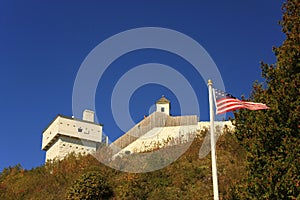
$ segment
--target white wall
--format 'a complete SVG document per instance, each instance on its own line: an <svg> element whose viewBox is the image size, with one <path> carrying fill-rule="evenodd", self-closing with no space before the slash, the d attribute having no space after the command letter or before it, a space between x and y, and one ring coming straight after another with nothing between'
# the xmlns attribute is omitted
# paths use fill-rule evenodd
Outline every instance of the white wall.
<svg viewBox="0 0 300 200"><path fill-rule="evenodd" d="M202 130L209 129L210 125L210 122L198 122L198 125L178 126L162 127L158 127L154 128L121 150L113 156L114 158L117 156L121 156L125 155L125 152L128 151L131 153L135 153L148 151L154 149L158 147L160 148L166 145L173 145L165 142L169 140L167 138L174 139L174 141L178 141L182 142L187 141L192 138L191 135L195 134L197 130ZM220 129L221 132L217 132L222 135L225 124L230 131L234 130L234 126L232 125L231 121L217 121L214 123L216 129Z"/></svg>
<svg viewBox="0 0 300 200"><path fill-rule="evenodd" d="M170 111L169 106L170 108L169 104L156 104L156 111L158 112L162 112L161 109L162 108L164 108L164 113L167 113L165 114L170 115Z"/></svg>
<svg viewBox="0 0 300 200"><path fill-rule="evenodd" d="M147 151L152 150L158 147L160 148L166 145L170 145L174 144L172 142L168 143L167 141L173 138L173 142L183 143L189 141L193 136L195 133L197 129L197 125L190 125L188 126L178 126L162 127L158 127L154 128L145 134L129 145L113 156L113 157L125 155L125 152L128 151L132 153L144 152Z"/></svg>
<svg viewBox="0 0 300 200"><path fill-rule="evenodd" d="M102 126L97 124L91 123L86 122L73 119L63 118L65 117L58 116L52 123L43 133L42 149L45 150L48 148L58 135L64 135L85 140L90 140L96 142L101 142L102 140Z"/></svg>
<svg viewBox="0 0 300 200"><path fill-rule="evenodd" d="M97 147L97 143L96 142L88 141L84 141L82 144L82 140L65 136L59 136L59 137L47 151L46 154L46 161L49 160L53 160L54 158L58 159L62 159L69 154L73 152L76 154L89 154L95 152Z"/></svg>
<svg viewBox="0 0 300 200"><path fill-rule="evenodd" d="M43 133L42 149L46 151L46 161L51 160L55 158L59 159L63 159L67 155L72 152L84 154L88 154L96 151L97 145L99 143L102 141L102 126L94 123L58 116L49 126Z"/></svg>
<svg viewBox="0 0 300 200"><path fill-rule="evenodd" d="M60 147L61 141L59 138L46 152L46 156L45 160L48 161L46 160L51 160L59 156Z"/></svg>
<svg viewBox="0 0 300 200"><path fill-rule="evenodd" d="M84 110L83 115L83 120L91 122L94 122L94 112L90 110Z"/></svg>
<svg viewBox="0 0 300 200"><path fill-rule="evenodd" d="M224 127L225 127L226 125L229 130L230 131L234 131L235 127L233 125L231 121L215 121L214 124L215 125L215 129L220 128L222 131ZM210 122L208 121L204 122L198 122L198 130L201 130L210 129Z"/></svg>

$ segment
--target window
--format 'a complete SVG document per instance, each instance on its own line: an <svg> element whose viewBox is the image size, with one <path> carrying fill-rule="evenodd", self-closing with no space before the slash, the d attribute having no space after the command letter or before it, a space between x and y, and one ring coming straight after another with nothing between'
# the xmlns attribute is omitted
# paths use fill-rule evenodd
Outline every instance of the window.
<svg viewBox="0 0 300 200"><path fill-rule="evenodd" d="M161 107L161 112L165 112L165 108L163 107Z"/></svg>
<svg viewBox="0 0 300 200"><path fill-rule="evenodd" d="M82 128L78 128L78 132L82 132L83 129Z"/></svg>

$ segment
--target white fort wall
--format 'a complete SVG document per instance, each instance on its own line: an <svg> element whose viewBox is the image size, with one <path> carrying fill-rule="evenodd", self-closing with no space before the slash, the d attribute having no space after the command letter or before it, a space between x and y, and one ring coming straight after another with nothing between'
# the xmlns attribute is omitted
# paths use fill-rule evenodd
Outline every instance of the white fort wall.
<svg viewBox="0 0 300 200"><path fill-rule="evenodd" d="M156 111L158 112L162 112L168 115L170 114L170 112L169 105L167 104L156 104Z"/></svg>
<svg viewBox="0 0 300 200"><path fill-rule="evenodd" d="M215 121L214 124L215 128L215 132L219 132L223 133L223 129L226 128L229 130L227 131L234 131L235 127L233 125L231 121ZM198 126L197 130L209 130L210 128L210 122L206 121L204 122L198 122Z"/></svg>
<svg viewBox="0 0 300 200"><path fill-rule="evenodd" d="M62 159L66 156L71 153L79 154L79 153L83 155L95 152L97 148L97 144L96 142L88 141L81 142L83 141L77 138L73 138L65 136L60 136L53 144L46 153L46 161L49 160L58 159Z"/></svg>
<svg viewBox="0 0 300 200"><path fill-rule="evenodd" d="M160 127L156 127L151 130L121 150L113 156L114 158L117 156L122 156L126 154L127 152L130 153L137 153L149 151L166 146L170 145L174 145L173 144L171 140L173 140L173 143L177 138L178 140L177 141L181 143L188 142L191 138L197 129L197 125L190 125L186 126L176 126Z"/></svg>
<svg viewBox="0 0 300 200"><path fill-rule="evenodd" d="M53 160L55 158L61 159L59 155L59 152L61 141L59 138L46 152L46 156L45 160L47 161L48 160Z"/></svg>
<svg viewBox="0 0 300 200"><path fill-rule="evenodd" d="M97 150L97 146L102 142L102 125L93 123L93 115L92 110L88 113L84 115L84 120L76 119L60 115L57 116L43 132L42 149L46 151L46 161L51 160L55 158L61 159L65 157L69 153L73 152L77 154L91 153Z"/></svg>
<svg viewBox="0 0 300 200"><path fill-rule="evenodd" d="M141 152L169 145L166 141L174 140L182 142L187 141L191 138L190 135L194 134L198 131L209 129L211 123L207 122L197 122L199 121L197 116L169 116L170 108L169 101L164 97L163 97L156 102L156 111L144 119L110 145L115 155L121 155L127 152ZM84 154L88 154L96 151L98 146L102 141L102 125L94 123L94 112L90 110L85 110L83 113L83 120L59 115L55 118L43 132L42 149L46 151L46 160L58 159L62 159L71 152ZM230 121L224 121L222 122L215 122L216 133L220 134L225 127L231 132L234 128ZM109 141L107 137L105 141Z"/></svg>
<svg viewBox="0 0 300 200"><path fill-rule="evenodd" d="M99 124L89 123L84 121L80 121L73 119L66 118L62 116L58 116L43 133L43 136L42 149L47 149L47 146L51 145L51 144L59 134L77 138L94 141L97 142L101 142L102 140L102 126L98 125Z"/></svg>
<svg viewBox="0 0 300 200"><path fill-rule="evenodd" d="M122 149L112 157L122 156L121 157L129 153L137 153L149 151L166 146L170 145L174 145L174 142L184 143L189 141L195 137L196 131L206 130L210 130L210 122L198 122L198 124L196 125L176 126L156 127L152 129ZM224 128L226 128L230 131L234 130L234 126L232 125L231 121L217 121L214 123L215 127L215 134L223 134ZM112 146L110 147L117 149L117 147Z"/></svg>

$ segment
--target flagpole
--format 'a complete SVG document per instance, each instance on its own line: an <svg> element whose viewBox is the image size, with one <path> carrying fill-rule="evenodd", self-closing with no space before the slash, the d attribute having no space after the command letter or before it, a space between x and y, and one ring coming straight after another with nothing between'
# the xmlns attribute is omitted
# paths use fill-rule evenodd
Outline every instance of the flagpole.
<svg viewBox="0 0 300 200"><path fill-rule="evenodd" d="M208 79L209 100L210 116L210 125L211 143L211 152L212 168L213 186L214 200L219 200L218 187L217 170L216 163L215 146L215 142L214 123L214 109L213 102L214 104L213 96L212 81Z"/></svg>

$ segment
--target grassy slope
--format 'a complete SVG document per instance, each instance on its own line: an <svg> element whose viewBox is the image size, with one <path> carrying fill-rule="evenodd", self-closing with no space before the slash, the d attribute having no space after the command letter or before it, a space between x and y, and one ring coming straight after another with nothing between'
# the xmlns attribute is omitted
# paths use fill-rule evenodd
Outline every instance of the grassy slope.
<svg viewBox="0 0 300 200"><path fill-rule="evenodd" d="M18 166L7 168L1 173L0 180L0 199L15 199L64 199L66 191L81 174L94 170L101 171L103 175L109 178L109 182L114 192L114 199L212 199L211 161L209 155L204 159L198 159L198 153L202 142L202 138L196 138L188 150L178 160L167 167L157 171L146 173L135 174L122 172L112 169L100 163L92 156L83 156L78 159L72 155L62 161L54 163L49 163L43 166L30 170L24 170ZM219 188L221 199L225 199L232 185L241 180L245 171L245 152L236 142L232 135L227 134L220 137L217 144L217 159L219 184Z"/></svg>

